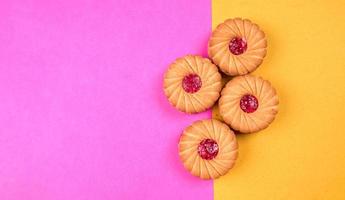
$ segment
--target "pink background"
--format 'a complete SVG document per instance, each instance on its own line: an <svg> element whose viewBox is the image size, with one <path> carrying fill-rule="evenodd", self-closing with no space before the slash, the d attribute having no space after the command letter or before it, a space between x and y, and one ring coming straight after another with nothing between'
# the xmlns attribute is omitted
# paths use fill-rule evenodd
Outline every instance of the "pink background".
<svg viewBox="0 0 345 200"><path fill-rule="evenodd" d="M211 28L210 0L146 1L53 0L27 1L2 0L0 4L0 200L101 199L213 199L212 181L202 181L189 175L184 169L178 159L177 150L177 142L182 129L194 120L209 117L210 112L192 116L180 113L169 105L162 91L162 77L167 65L177 57L190 53L205 55L207 39Z"/></svg>

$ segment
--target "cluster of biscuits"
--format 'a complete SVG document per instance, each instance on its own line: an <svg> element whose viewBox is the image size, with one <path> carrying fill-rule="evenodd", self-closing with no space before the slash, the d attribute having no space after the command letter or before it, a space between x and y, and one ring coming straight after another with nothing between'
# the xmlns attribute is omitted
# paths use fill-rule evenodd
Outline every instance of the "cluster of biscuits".
<svg viewBox="0 0 345 200"><path fill-rule="evenodd" d="M179 140L179 155L186 169L194 175L204 179L215 179L225 174L233 167L238 155L238 146L235 135L232 129L242 133L251 133L259 131L267 127L274 119L278 111L278 98L275 90L267 80L249 74L261 64L266 54L267 43L264 32L254 23L247 19L236 18L227 20L215 28L208 42L208 50L209 58L193 55L189 55L175 60L169 67L164 77L164 91L170 103L180 111L188 113L198 113L210 109L218 100L219 113L223 120L209 119L197 121L184 130ZM231 79L226 85L222 84L222 75Z"/></svg>

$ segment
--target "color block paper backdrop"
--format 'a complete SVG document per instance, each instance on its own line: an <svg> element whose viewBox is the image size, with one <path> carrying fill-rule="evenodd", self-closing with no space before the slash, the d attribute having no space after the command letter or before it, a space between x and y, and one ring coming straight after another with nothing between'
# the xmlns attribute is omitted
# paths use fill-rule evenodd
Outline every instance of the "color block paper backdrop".
<svg viewBox="0 0 345 200"><path fill-rule="evenodd" d="M345 124L343 119L345 111L345 36L345 2L341 0L327 1L301 1L233 0L229 1L217 0L211 1L157 1L35 0L1 0L0 5L0 199L4 200L121 199L227 199L246 200L325 199L340 200L345 199ZM168 104L162 92L162 76L168 64L177 57L190 53L206 55L206 45L211 29L211 14L213 27L227 18L239 16L250 18L259 24L267 34L269 47L267 56L263 64L255 73L271 81L277 89L280 97L280 112L276 120L267 130L251 135L239 135L240 155L238 163L229 174L215 181L213 189L213 181L201 181L188 174L179 162L177 154L177 142L182 129L194 120L211 117L209 112L192 116L179 113Z"/></svg>
<svg viewBox="0 0 345 200"><path fill-rule="evenodd" d="M211 28L211 4L208 0L198 1L156 1L40 0L1 0L0 5L0 200L72 200L141 199L191 199L208 200L213 198L212 182L201 181L189 175L183 168L178 159L177 142L182 129L194 120L209 117L211 113L189 116L178 112L169 105L162 92L162 77L167 65L177 57L190 53L206 55L206 44Z"/></svg>
<svg viewBox="0 0 345 200"><path fill-rule="evenodd" d="M262 65L254 74L259 75L271 81L276 88L280 99L280 111L276 119L269 128L259 133L250 135L239 135L240 156L237 165L229 174L215 182L215 199L252 200L339 200L345 199L345 64L345 1L339 0L328 1L324 0L319 1L311 0L300 1L296 0L277 1L259 0L214 0L212 6L212 21L213 27L227 18L239 16L250 18L260 25L266 33L268 40L268 53Z"/></svg>

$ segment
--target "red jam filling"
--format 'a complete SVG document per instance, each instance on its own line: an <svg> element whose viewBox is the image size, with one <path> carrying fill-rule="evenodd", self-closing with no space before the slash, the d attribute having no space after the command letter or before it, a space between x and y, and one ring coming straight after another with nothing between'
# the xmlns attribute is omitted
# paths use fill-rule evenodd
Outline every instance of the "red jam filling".
<svg viewBox="0 0 345 200"><path fill-rule="evenodd" d="M235 55L239 55L244 53L247 49L247 42L243 39L239 37L237 37L233 38L230 42L229 47L230 52Z"/></svg>
<svg viewBox="0 0 345 200"><path fill-rule="evenodd" d="M248 94L247 94L243 96L242 97L240 101L240 106L243 111L247 113L251 113L257 110L258 106L259 106L257 98L255 96Z"/></svg>
<svg viewBox="0 0 345 200"><path fill-rule="evenodd" d="M219 146L218 145L214 140L210 139L205 139L201 141L198 147L198 153L202 159L209 160L211 160L217 156L219 150Z"/></svg>
<svg viewBox="0 0 345 200"><path fill-rule="evenodd" d="M196 74L189 74L183 78L182 85L183 89L188 93L194 93L200 90L201 86L202 86L202 82L200 77Z"/></svg>

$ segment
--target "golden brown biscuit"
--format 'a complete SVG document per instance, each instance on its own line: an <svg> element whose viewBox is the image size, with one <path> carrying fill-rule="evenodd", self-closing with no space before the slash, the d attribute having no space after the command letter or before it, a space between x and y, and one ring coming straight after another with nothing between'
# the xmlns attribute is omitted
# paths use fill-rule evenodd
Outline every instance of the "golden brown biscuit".
<svg viewBox="0 0 345 200"><path fill-rule="evenodd" d="M213 61L225 73L232 76L239 75L243 75L254 71L262 62L266 54L266 50L267 44L264 32L259 29L258 25L253 23L247 19L236 18L227 20L223 23L218 25L211 35L208 46L208 52L209 56Z"/></svg>
<svg viewBox="0 0 345 200"><path fill-rule="evenodd" d="M261 79L263 78L250 75L236 77L229 81L223 90L219 102L219 110L223 120L233 128L243 133L249 133L256 132L265 128L273 121L278 111L278 97L275 90L267 80Z"/></svg>
<svg viewBox="0 0 345 200"><path fill-rule="evenodd" d="M179 110L188 113L196 113L204 111L209 108L212 107L219 97L221 89L221 75L218 71L218 69L209 59L196 56L189 55L182 58L178 58L175 62L170 65L164 77L164 91L170 103Z"/></svg>
<svg viewBox="0 0 345 200"><path fill-rule="evenodd" d="M238 155L238 145L234 133L226 124L214 119L195 121L193 124L186 128L180 138L179 145L179 155L184 166L192 175L197 176L203 179L215 179L227 173L234 165Z"/></svg>

